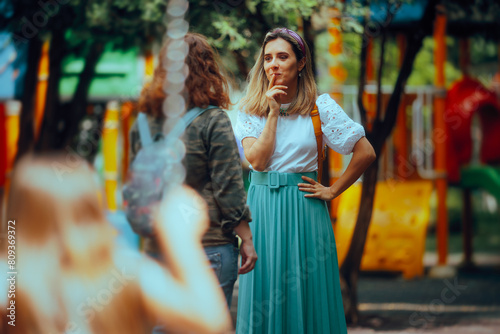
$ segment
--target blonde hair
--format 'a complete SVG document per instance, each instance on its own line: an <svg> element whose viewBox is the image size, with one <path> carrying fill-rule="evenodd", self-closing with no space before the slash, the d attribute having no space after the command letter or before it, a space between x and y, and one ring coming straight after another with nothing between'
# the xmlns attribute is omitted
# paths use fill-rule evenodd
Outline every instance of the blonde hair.
<svg viewBox="0 0 500 334"><path fill-rule="evenodd" d="M17 266L24 275L19 277L19 300L24 310L18 320L22 333L63 332L76 328L84 332L101 333L119 332L128 333L144 332L152 328L153 320L147 314L141 296L140 286L134 281L124 283L117 288L109 286L120 272L113 260L114 231L105 216L99 193L99 186L91 167L83 159L61 155L47 156L26 156L15 167L8 207L8 218L16 221L16 234L19 243L18 256L23 259ZM103 297L109 298L95 310L87 298Z"/></svg>
<svg viewBox="0 0 500 334"><path fill-rule="evenodd" d="M70 225L83 226L97 225L106 228L108 224L103 212L103 206L98 197L99 188L91 167L83 159L61 155L49 155L45 156L26 156L17 164L14 173L8 206L8 216L12 219L19 220L20 224L18 232L20 238L24 239L31 244L44 244L50 236L63 232L64 228Z"/></svg>
<svg viewBox="0 0 500 334"><path fill-rule="evenodd" d="M115 245L114 232L105 216L99 193L99 186L91 167L83 160L72 156L57 155L41 157L30 156L22 159L15 168L8 210L9 220L16 220L16 255L20 259L16 268L22 275L17 276L16 305L22 311L17 314L15 332L30 334L42 333L63 333L77 331L84 333L150 333L157 322L165 322L172 330L191 331L198 333L222 332L230 326L230 318L216 278L208 265L200 241L204 226L208 226L207 209L203 207L204 214L195 215L194 224L189 224L190 229L173 229L181 211L173 212L172 207L181 210L181 203L190 203L200 196L194 190L175 193L175 197L167 197L161 205L170 205L161 217L163 232L159 234L160 248L164 249L163 256L170 261L165 268L157 262ZM169 236L176 233L178 238L183 238L190 252L177 251L172 244L166 245ZM1 247L0 267L7 264L6 247ZM0 298L0 316L5 319L8 311ZM0 325L0 330L8 333L13 330L3 321ZM200 278L197 282L185 278L189 273ZM178 290L171 299L167 292ZM199 291L205 291L204 297L199 299ZM182 279L173 277L174 270L178 274ZM189 261L184 261L180 254L184 254Z"/></svg>
<svg viewBox="0 0 500 334"><path fill-rule="evenodd" d="M290 114L298 113L303 115L308 114L313 110L317 96L317 88L312 69L311 54L306 43L304 43L305 55L303 53L297 40L295 39L282 28L278 28L267 33L260 50L259 56L248 77L248 85L245 96L243 98L240 105L242 110L249 114L259 116L264 116L268 114L269 110L269 105L266 97L266 93L269 85L269 81L264 70L264 62L265 48L268 42L280 38L286 41L290 44L298 62L305 57L306 61L305 66L298 77L297 94L287 111Z"/></svg>

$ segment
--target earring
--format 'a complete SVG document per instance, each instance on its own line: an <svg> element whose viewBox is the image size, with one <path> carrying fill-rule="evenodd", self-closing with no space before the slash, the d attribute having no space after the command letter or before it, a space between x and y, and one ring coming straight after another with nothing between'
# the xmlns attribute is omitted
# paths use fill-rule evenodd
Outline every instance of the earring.
<svg viewBox="0 0 500 334"><path fill-rule="evenodd" d="M298 76L301 77L302 75L301 74L303 73L299 72Z"/></svg>

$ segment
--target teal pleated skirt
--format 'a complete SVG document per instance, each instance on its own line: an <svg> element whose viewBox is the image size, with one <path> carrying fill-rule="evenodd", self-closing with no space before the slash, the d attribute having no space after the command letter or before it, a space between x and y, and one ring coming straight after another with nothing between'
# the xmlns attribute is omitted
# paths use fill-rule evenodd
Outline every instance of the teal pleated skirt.
<svg viewBox="0 0 500 334"><path fill-rule="evenodd" d="M306 175L315 178L316 173L292 173L268 176L264 173L253 172L248 194L248 201L252 214L251 228L258 259L254 270L239 277L238 307L236 333L241 334L253 333L258 334L300 334L347 333L339 281L339 272L335 240L326 204L321 200L303 197L306 193L299 191L296 185L302 181L301 176ZM269 176L269 184L265 183Z"/></svg>

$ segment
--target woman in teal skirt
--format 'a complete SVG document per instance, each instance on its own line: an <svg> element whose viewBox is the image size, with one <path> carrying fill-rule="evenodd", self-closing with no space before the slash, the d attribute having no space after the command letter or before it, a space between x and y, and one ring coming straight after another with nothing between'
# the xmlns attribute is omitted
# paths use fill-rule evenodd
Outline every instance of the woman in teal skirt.
<svg viewBox="0 0 500 334"><path fill-rule="evenodd" d="M317 96L317 89L311 67L311 57L308 47L297 33L285 28L279 28L267 33L259 57L249 76L249 84L246 95L242 101L236 129L237 137L241 140L245 155L252 168L248 202L253 215L252 232L257 253L259 257L254 270L240 278L236 332L241 334L254 333L290 334L297 333L347 333L341 294L335 241L326 203L339 195L359 178L375 157L373 148L366 138L363 127L352 121L328 94ZM318 166L318 152L314 126L310 114L316 105L321 122L322 139L329 147L342 154L353 154L351 161L343 175L330 187L325 187L316 181Z"/></svg>

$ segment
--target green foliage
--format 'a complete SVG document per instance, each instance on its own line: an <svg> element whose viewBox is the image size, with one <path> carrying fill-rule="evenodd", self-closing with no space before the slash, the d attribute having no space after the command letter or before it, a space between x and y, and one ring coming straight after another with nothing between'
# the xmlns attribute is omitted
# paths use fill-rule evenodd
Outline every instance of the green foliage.
<svg viewBox="0 0 500 334"><path fill-rule="evenodd" d="M296 29L303 19L309 19L315 14L320 14L328 7L335 7L342 10L342 23L344 47L343 58L348 75L345 84L357 84L359 76L360 35L364 29L358 18L367 15L366 1L349 1L345 6L341 1L333 0L195 0L190 2L190 8L187 15L191 31L199 32L207 36L212 44L219 49L224 60L231 69L236 69L234 62L233 52L239 52L245 59L247 65L251 66L265 34L269 29L279 26L284 26ZM44 36L57 28L66 30L69 51L75 54L83 54L89 42L97 40L112 44L116 48L125 50L136 47L143 47L154 41L161 42L165 29L165 11L168 0L70 0L67 4L58 6L56 15L52 16L46 25L39 28L39 36ZM434 79L433 52L432 39L427 38L416 60L413 72L408 81L410 85L432 84ZM34 14L42 10L39 3L31 0L11 0L15 15L11 18L11 29L18 30L22 29L21 18L32 20ZM394 39L388 39L386 46L384 74L382 84L391 85L395 82L398 72L399 51ZM496 62L497 46L493 43L480 39L471 44L471 58L473 63ZM328 65L328 38L323 27L317 32L316 45L316 61L319 69L326 69ZM446 65L447 84L460 76L456 42L449 40L450 60ZM374 50L374 59L379 58L378 43L376 40ZM321 86L324 78L319 76Z"/></svg>
<svg viewBox="0 0 500 334"><path fill-rule="evenodd" d="M84 26L74 27L75 30L86 31L92 34L94 38L99 38L108 41L112 41L118 46L124 48L128 48L135 45L142 46L145 44L150 43L151 39L160 39L165 31L163 19L166 7L166 1L160 0L112 0L110 1L91 1L86 3L85 10L85 14L86 18Z"/></svg>
<svg viewBox="0 0 500 334"><path fill-rule="evenodd" d="M188 17L191 31L202 33L208 37L210 42L221 51L223 58L230 60L234 60L225 56L230 52L237 51L246 57L247 67L251 65L264 37L268 30L282 25L296 30L302 18L308 19L324 5L333 5L337 1L295 0L278 0L274 1L266 0L227 1L229 0L209 1L199 0L190 2Z"/></svg>
<svg viewBox="0 0 500 334"><path fill-rule="evenodd" d="M429 37L424 40L422 48L417 56L415 60L413 71L408 80L408 85L433 85L435 80L434 50L434 42L433 38ZM460 69L448 60L445 64L445 73L446 85L449 86L454 81L458 79L462 76ZM450 47L453 42L453 38L447 38L447 46Z"/></svg>
<svg viewBox="0 0 500 334"><path fill-rule="evenodd" d="M190 23L190 30L206 35L214 46L218 48L224 60L225 66L232 70L238 70L234 56L234 52L245 58L243 60L248 68L252 66L265 35L270 29L283 26L296 30L305 20L309 20L316 14L316 18L323 16L320 20L324 20L325 12L329 7L343 8L342 2L335 0L251 0L227 0L209 1L199 0L190 2L190 8L188 14L188 19ZM355 20L351 19L347 24L353 25ZM311 31L313 37L317 31Z"/></svg>
<svg viewBox="0 0 500 334"><path fill-rule="evenodd" d="M409 78L407 84L411 86L424 85L433 85L435 77L434 54L434 43L433 38L429 37L424 39L422 48L416 57L412 73ZM345 33L342 35L344 48L342 58L344 62L344 66L348 74L345 85L357 85L359 78L360 61L359 57L361 46L361 36L354 33ZM385 58L383 71L382 84L392 86L396 82L399 71L399 63L400 51L394 38L389 38L386 43ZM328 68L328 58L324 56L328 51L327 49L328 37L326 33L317 36L317 63L319 68ZM448 86L462 75L458 65L458 61L453 61L449 56L445 66L446 85ZM379 40L375 40L373 51L373 57L375 69L378 70L380 50ZM329 84L328 79L319 75L319 81L320 89L326 90ZM456 48L456 41L448 37L447 42L449 51Z"/></svg>
<svg viewBox="0 0 500 334"><path fill-rule="evenodd" d="M240 19L233 17L228 17L228 20L222 20L213 22L213 26L215 29L216 33L220 35L218 39L210 38L214 46L220 49L226 48L232 51L244 49L248 44L244 32L240 33L235 27L241 25ZM248 29L247 34L248 36Z"/></svg>
<svg viewBox="0 0 500 334"><path fill-rule="evenodd" d="M348 76L346 80L346 84L354 85L358 83L359 78L359 74L360 62L359 56L361 52L361 42L362 40L360 35L356 33L346 33L342 35L343 39L343 48L344 46L343 55L344 65L347 72Z"/></svg>
<svg viewBox="0 0 500 334"><path fill-rule="evenodd" d="M267 0L266 3L268 4L266 10L268 13L274 16L274 20L277 21L284 15L288 17L290 21L296 20L300 16L305 18L309 18L318 7L321 3L319 1L311 0L294 0L296 1L288 0L272 0L274 1Z"/></svg>
<svg viewBox="0 0 500 334"><path fill-rule="evenodd" d="M63 30L69 38L69 52L81 53L85 45L92 41L101 41L105 43L112 43L116 48L126 49L136 46L143 46L150 43L152 39L161 39L165 30L164 17L167 1L163 0L110 0L106 1L94 0L72 0L64 4L60 4L55 1L51 2L20 0L12 0L13 14L9 19L9 29L23 38L27 25L34 25L36 32L35 37L29 36L29 38L38 38L46 36L57 30ZM40 18L45 16L47 21L40 25ZM49 2L51 7L47 7Z"/></svg>

